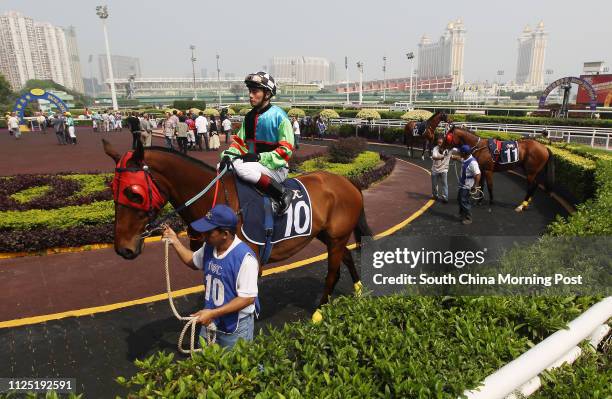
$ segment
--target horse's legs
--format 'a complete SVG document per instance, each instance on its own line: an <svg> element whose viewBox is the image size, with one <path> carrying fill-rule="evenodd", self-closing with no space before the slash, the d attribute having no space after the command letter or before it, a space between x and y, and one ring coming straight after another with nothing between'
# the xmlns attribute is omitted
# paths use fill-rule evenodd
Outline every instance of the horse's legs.
<svg viewBox="0 0 612 399"><path fill-rule="evenodd" d="M524 210L524 209L528 207L532 199L534 193L537 188L536 173L531 174L527 175L527 192L525 197L522 203L514 209L516 212L520 212Z"/></svg>
<svg viewBox="0 0 612 399"><path fill-rule="evenodd" d="M362 292L362 284L360 280L359 275L356 269L354 260L351 251L347 248L345 248L345 252L343 256L342 262L347 266L353 282L354 290L356 296L361 296Z"/></svg>
<svg viewBox="0 0 612 399"><path fill-rule="evenodd" d="M427 150L427 143L428 145L427 138L426 140L423 136L423 144L422 151L421 160L424 160L425 158L425 154Z"/></svg>
<svg viewBox="0 0 612 399"><path fill-rule="evenodd" d="M494 204L493 185L493 172L492 170L488 170L486 171L485 172L485 177L488 191L489 195L489 205L493 205Z"/></svg>
<svg viewBox="0 0 612 399"><path fill-rule="evenodd" d="M320 302L320 306L326 304L339 278L339 273L342 262L345 255L346 247L350 235L340 238L331 238L327 233L318 235L318 238L325 242L327 244L328 254L328 270L326 278L324 290ZM320 322L322 318L321 312L317 309L312 317L313 322Z"/></svg>

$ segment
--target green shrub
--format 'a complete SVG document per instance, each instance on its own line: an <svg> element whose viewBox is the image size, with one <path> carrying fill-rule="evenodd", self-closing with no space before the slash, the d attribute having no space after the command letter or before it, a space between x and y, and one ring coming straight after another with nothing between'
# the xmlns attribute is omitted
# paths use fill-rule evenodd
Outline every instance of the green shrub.
<svg viewBox="0 0 612 399"><path fill-rule="evenodd" d="M206 108L208 109L204 109L203 114L204 112L204 116L209 117L213 116L216 117L220 115L219 111L213 108Z"/></svg>
<svg viewBox="0 0 612 399"><path fill-rule="evenodd" d="M594 182L595 162L591 160L575 154L567 150L554 146L548 146L553 156L552 160L553 164L555 184L556 182L571 192L574 197L580 202L583 202L594 195Z"/></svg>
<svg viewBox="0 0 612 399"><path fill-rule="evenodd" d="M382 141L386 143L402 143L403 141L404 134L404 130L400 128L388 128L384 129L381 135Z"/></svg>
<svg viewBox="0 0 612 399"><path fill-rule="evenodd" d="M403 111L381 111L383 110L379 111L380 114L382 119L400 119L404 113Z"/></svg>
<svg viewBox="0 0 612 399"><path fill-rule="evenodd" d="M355 157L351 163L336 163L332 162L326 157L319 157L303 162L299 168L304 172L311 172L319 170L324 170L328 172L344 176L348 178L356 178L364 173L372 170L381 164L379 153L369 151L365 151Z"/></svg>
<svg viewBox="0 0 612 399"><path fill-rule="evenodd" d="M246 116L247 114L251 109L250 107L246 108L241 108L239 112L239 115Z"/></svg>
<svg viewBox="0 0 612 399"><path fill-rule="evenodd" d="M91 225L111 222L114 217L114 205L113 201L100 201L88 205L76 206L70 206L62 208L49 210L42 210L36 209L24 211L6 211L0 212L0 229L17 229L26 230L38 227L44 227L65 228L80 225Z"/></svg>
<svg viewBox="0 0 612 399"><path fill-rule="evenodd" d="M173 354L159 354L135 363L140 371L129 379L121 377L116 380L128 389L130 397L226 397L293 398L362 398L385 397L408 398L456 398L466 389L475 388L485 377L524 352L540 340L540 333L548 335L560 329L589 306L593 300L581 298L568 301L563 298L545 297L436 297L395 295L385 297L339 298L323 308L323 323L299 322L286 324L283 328L272 328L249 343L241 341L231 350L222 350L218 345L206 346L202 352L180 361L173 361Z"/></svg>
<svg viewBox="0 0 612 399"><path fill-rule="evenodd" d="M111 173L104 173L102 174L83 174L67 175L63 177L66 179L70 179L75 180L81 183L81 188L78 192L74 194L74 197L84 196L96 193L108 189L109 185L108 184L109 179L114 175Z"/></svg>
<svg viewBox="0 0 612 399"><path fill-rule="evenodd" d="M51 188L48 184L43 186L37 186L26 189L11 195L10 197L16 201L20 203L25 203L29 202L34 199L42 196L46 194Z"/></svg>
<svg viewBox="0 0 612 399"><path fill-rule="evenodd" d="M324 109L319 112L319 115L324 118L329 119L339 118L339 115L335 110L331 109Z"/></svg>
<svg viewBox="0 0 612 399"><path fill-rule="evenodd" d="M566 219L558 216L556 221L549 226L550 233L557 236L586 236L590 235L601 236L608 236L612 235L612 190L612 161L599 160L596 165L595 172L595 186L597 187L595 197L582 203L577 206L577 211Z"/></svg>
<svg viewBox="0 0 612 399"><path fill-rule="evenodd" d="M367 149L367 141L362 138L356 137L350 137L348 138L342 138L333 142L329 148L329 158L331 163L351 163L355 158L355 157Z"/></svg>
<svg viewBox="0 0 612 399"><path fill-rule="evenodd" d="M372 120L376 120L381 119L381 117L378 111L370 109L362 109L357 113L356 118Z"/></svg>
<svg viewBox="0 0 612 399"><path fill-rule="evenodd" d="M296 117L300 118L306 116L305 111L299 108L291 108L287 113L288 116L291 117Z"/></svg>
<svg viewBox="0 0 612 399"><path fill-rule="evenodd" d="M524 137L520 134L516 133L505 132L499 131L494 131L478 130L476 133L479 137L484 138L494 138L500 140L518 140Z"/></svg>
<svg viewBox="0 0 612 399"><path fill-rule="evenodd" d="M353 118L357 117L357 115L359 111L350 109L351 110L337 110L338 114L342 117Z"/></svg>
<svg viewBox="0 0 612 399"><path fill-rule="evenodd" d="M338 129L338 136L343 138L350 137L355 137L356 135L356 130L355 126L351 125L341 125Z"/></svg>
<svg viewBox="0 0 612 399"><path fill-rule="evenodd" d="M183 111L192 108L205 109L206 107L206 102L203 100L174 100L173 103L173 108L175 108Z"/></svg>
<svg viewBox="0 0 612 399"><path fill-rule="evenodd" d="M433 114L432 112L426 110L416 109L415 110L409 111L401 115L401 119L408 120L417 120L421 119L426 120L430 118Z"/></svg>
<svg viewBox="0 0 612 399"><path fill-rule="evenodd" d="M538 117L524 117L502 116L494 116L470 114L466 116L466 120L472 122L504 123L511 124L549 125L570 126L597 127L612 127L612 120L583 118L560 118Z"/></svg>

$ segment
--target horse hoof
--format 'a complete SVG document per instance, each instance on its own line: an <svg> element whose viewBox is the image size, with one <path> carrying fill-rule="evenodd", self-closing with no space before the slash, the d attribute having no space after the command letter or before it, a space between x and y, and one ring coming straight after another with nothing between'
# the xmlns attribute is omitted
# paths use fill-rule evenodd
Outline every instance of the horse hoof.
<svg viewBox="0 0 612 399"><path fill-rule="evenodd" d="M323 317L321 311L318 309L313 313L312 318L312 322L316 324L320 323L323 319Z"/></svg>
<svg viewBox="0 0 612 399"><path fill-rule="evenodd" d="M363 292L363 286L360 280L359 282L354 283L354 295L357 297L361 297Z"/></svg>

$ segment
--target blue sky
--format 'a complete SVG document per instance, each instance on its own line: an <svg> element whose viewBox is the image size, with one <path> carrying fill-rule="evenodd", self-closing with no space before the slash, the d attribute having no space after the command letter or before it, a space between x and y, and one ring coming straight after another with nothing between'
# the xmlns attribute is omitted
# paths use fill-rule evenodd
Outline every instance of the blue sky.
<svg viewBox="0 0 612 399"><path fill-rule="evenodd" d="M349 56L351 76L356 77L355 61L362 60L365 65L365 79L382 78L382 56L388 57L388 76L408 76L409 65L404 55L407 51L416 51L419 38L425 33L436 41L449 21L462 17L467 31L464 68L466 80L496 80L496 70L505 70L506 81L514 78L517 53L516 39L526 24L533 26L543 19L549 38L545 68L554 70L554 77L580 74L583 62L601 60L612 63L612 22L612 1L593 1L581 3L562 1L513 0L504 2L475 0L471 1L349 1L318 0L300 1L210 1L110 0L106 2L86 0L58 0L51 2L36 0L1 0L0 11L17 10L39 21L47 21L60 26L74 25L77 31L84 76L89 76L88 55L103 53L104 47L101 23L95 14L95 5L108 3L110 14L108 21L112 54L139 56L144 76L188 76L191 72L189 44L196 45L197 72L206 67L210 74L215 68L215 53L220 52L222 73L231 72L240 75L259 69L274 55L324 56L335 62L340 76L344 77L344 55Z"/></svg>

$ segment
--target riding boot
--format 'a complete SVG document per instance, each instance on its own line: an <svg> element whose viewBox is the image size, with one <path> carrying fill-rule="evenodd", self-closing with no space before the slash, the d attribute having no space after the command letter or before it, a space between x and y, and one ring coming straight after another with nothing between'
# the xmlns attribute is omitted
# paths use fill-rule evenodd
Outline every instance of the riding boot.
<svg viewBox="0 0 612 399"><path fill-rule="evenodd" d="M293 192L285 187L284 186L268 176L262 174L261 178L256 184L258 188L268 195L275 201L277 206L275 210L276 214L281 215L285 213L289 206L293 197Z"/></svg>

